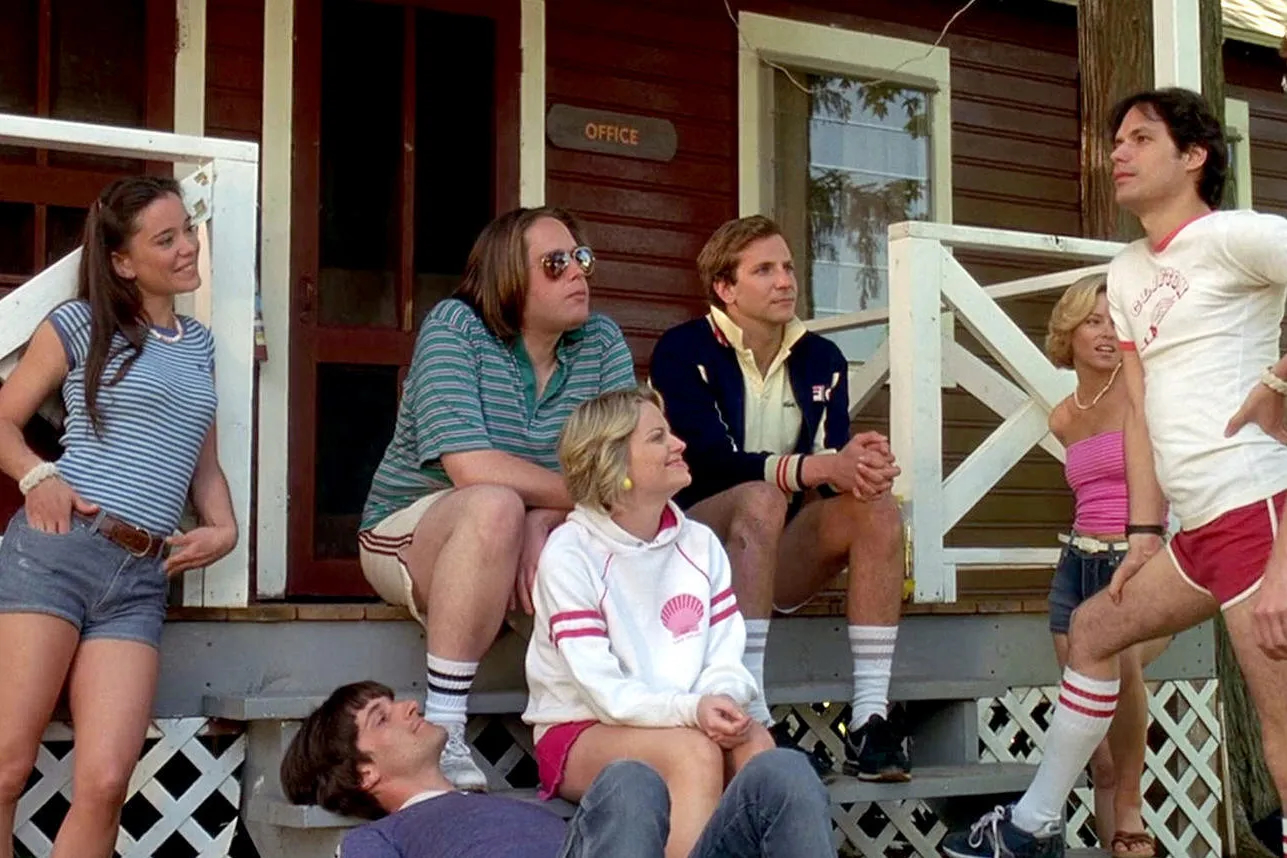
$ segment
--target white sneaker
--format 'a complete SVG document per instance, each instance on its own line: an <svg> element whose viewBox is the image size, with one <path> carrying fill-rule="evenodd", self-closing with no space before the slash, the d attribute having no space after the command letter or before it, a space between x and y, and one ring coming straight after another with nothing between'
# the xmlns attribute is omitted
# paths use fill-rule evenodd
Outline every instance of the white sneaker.
<svg viewBox="0 0 1287 858"><path fill-rule="evenodd" d="M464 735L464 725L460 724L446 725L447 738L441 756L439 765L443 775L459 790L474 791L486 791L488 786L487 777L473 759L472 750Z"/></svg>

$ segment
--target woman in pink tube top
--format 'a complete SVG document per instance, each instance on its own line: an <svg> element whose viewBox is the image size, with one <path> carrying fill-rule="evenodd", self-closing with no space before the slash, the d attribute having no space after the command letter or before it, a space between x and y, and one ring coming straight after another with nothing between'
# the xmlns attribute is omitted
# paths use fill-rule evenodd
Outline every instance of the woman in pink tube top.
<svg viewBox="0 0 1287 858"><path fill-rule="evenodd" d="M1066 447L1066 478L1076 497L1075 517L1071 534L1059 537L1065 546L1052 581L1049 598L1050 626L1060 667L1066 664L1071 613L1083 602L1108 584L1127 547L1124 532L1128 514L1123 427L1127 404L1125 386L1117 381L1121 360L1107 305L1105 276L1095 275L1079 280L1067 290L1054 307L1047 327L1046 350L1054 365L1075 370L1078 384L1073 394L1058 404L1049 415L1049 430ZM1114 858L1152 858L1156 847L1142 820L1141 780L1145 759L1148 711L1142 668L1166 647L1167 639L1139 644L1121 655L1121 690L1117 712L1106 740L1100 745L1091 761L1096 829L1101 844L1109 844Z"/></svg>

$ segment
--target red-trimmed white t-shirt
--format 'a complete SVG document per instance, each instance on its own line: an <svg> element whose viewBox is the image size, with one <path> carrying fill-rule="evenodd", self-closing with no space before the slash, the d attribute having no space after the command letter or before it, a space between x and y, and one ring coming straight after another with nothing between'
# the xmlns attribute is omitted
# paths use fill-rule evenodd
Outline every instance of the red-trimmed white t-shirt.
<svg viewBox="0 0 1287 858"><path fill-rule="evenodd" d="M1215 212L1191 221L1155 248L1144 239L1131 243L1109 264L1107 293L1110 311L1122 347L1138 351L1145 374L1145 410L1159 483L1185 530L1196 528L1231 510L1287 490L1287 447L1250 424L1231 438L1224 438L1224 428L1266 368L1279 360L1279 337L1287 288L1287 218L1246 211Z"/></svg>

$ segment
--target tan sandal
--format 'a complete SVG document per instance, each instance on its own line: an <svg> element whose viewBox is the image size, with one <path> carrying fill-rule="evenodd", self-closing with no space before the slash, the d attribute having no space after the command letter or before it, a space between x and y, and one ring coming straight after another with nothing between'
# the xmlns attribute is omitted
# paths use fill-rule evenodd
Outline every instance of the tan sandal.
<svg viewBox="0 0 1287 858"><path fill-rule="evenodd" d="M1113 834L1110 846L1113 858L1156 858L1156 842L1153 836L1146 832L1131 832L1119 830ZM1148 847L1146 851L1139 847Z"/></svg>

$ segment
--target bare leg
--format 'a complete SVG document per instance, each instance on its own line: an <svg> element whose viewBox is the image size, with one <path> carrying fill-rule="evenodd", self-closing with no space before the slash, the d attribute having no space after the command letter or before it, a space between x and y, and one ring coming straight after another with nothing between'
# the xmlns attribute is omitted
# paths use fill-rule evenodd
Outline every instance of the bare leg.
<svg viewBox="0 0 1287 858"><path fill-rule="evenodd" d="M778 546L783 530L787 508L787 497L777 488L765 482L747 482L739 485L697 503L687 512L690 517L709 526L721 540L729 557L734 587L742 614L749 619L764 619L770 617L773 608L775 575L778 567Z"/></svg>
<svg viewBox="0 0 1287 858"><path fill-rule="evenodd" d="M718 805L724 788L724 752L701 732L692 728L655 729L613 726L599 724L583 732L572 747L567 760L561 796L572 801L578 801L604 767L617 760L632 759L648 764L660 774L669 791L671 808L670 832L665 851L666 858L687 858Z"/></svg>
<svg viewBox="0 0 1287 858"><path fill-rule="evenodd" d="M775 594L776 604L785 607L799 606L813 596L847 563L848 575L846 616L850 624L869 626L895 626L900 619L904 573L904 562L901 517L891 497L865 503L848 494L808 503L786 528L778 553L778 573Z"/></svg>
<svg viewBox="0 0 1287 858"><path fill-rule="evenodd" d="M512 490L501 486L481 485L458 489L430 506L416 526L411 544L403 550L403 560L413 581L413 593L418 608L426 619L426 642L428 651L441 658L476 663L491 645L503 619L515 583L525 515L523 500Z"/></svg>
<svg viewBox="0 0 1287 858"><path fill-rule="evenodd" d="M1111 762L1115 775L1115 789L1113 799L1113 832L1140 833L1145 831L1142 809L1141 781L1145 763L1149 714L1148 709L1148 695L1143 676L1142 645L1137 644L1129 648L1118 656L1120 683L1118 705L1106 740L1111 752ZM1126 849L1130 853L1148 854L1151 850L1144 844ZM1101 840L1101 844L1111 842L1111 833L1109 840Z"/></svg>
<svg viewBox="0 0 1287 858"><path fill-rule="evenodd" d="M117 838L121 809L126 797L129 781L139 757L150 718L159 664L158 651L145 643L121 640L95 639L82 643L72 664L70 676L70 701L74 730L73 796L71 806L55 840L51 858L110 858Z"/></svg>
<svg viewBox="0 0 1287 858"><path fill-rule="evenodd" d="M775 743L773 738L765 727L761 724L753 722L750 729L752 734L746 742L724 753L725 770L725 780L726 784L736 776L752 758L765 751L775 748Z"/></svg>
<svg viewBox="0 0 1287 858"><path fill-rule="evenodd" d="M16 806L31 773L44 729L49 721L79 641L78 629L64 620L46 614L0 613L0 652L5 653L4 681L0 683L0 858L13 858L13 835Z"/></svg>

